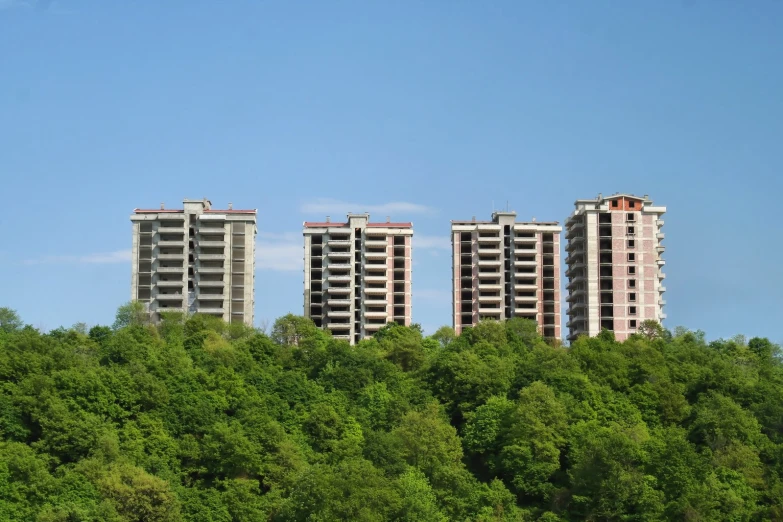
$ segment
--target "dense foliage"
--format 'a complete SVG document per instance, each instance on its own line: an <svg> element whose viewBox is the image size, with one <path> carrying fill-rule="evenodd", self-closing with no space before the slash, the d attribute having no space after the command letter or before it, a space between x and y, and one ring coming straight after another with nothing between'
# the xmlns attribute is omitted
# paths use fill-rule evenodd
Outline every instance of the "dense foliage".
<svg viewBox="0 0 783 522"><path fill-rule="evenodd" d="M530 321L485 322L457 336L447 327L426 338L419 329L388 325L373 338L352 348L300 317L288 316L277 321L269 335L208 317L167 317L159 326L148 325L132 307L123 307L113 328L80 326L43 333L23 324L10 310L0 309L0 520L17 521L319 521L704 520L783 520L783 368L778 347L763 339L706 341L700 332L668 332L653 324L627 342L617 343L610 332L579 340L567 349L543 341Z"/></svg>

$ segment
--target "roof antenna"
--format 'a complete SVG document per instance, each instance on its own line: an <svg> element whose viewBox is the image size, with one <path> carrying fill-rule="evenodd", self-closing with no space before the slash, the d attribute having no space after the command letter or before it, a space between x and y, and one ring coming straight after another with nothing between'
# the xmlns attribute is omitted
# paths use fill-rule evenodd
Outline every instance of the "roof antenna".
<svg viewBox="0 0 783 522"><path fill-rule="evenodd" d="M507 205L506 212L510 211L509 210L509 203L507 199Z"/></svg>
<svg viewBox="0 0 783 522"><path fill-rule="evenodd" d="M228 203L228 209L231 210L233 209L233 205L232 203Z"/></svg>
<svg viewBox="0 0 783 522"><path fill-rule="evenodd" d="M165 207L163 201L160 205L160 209L163 210L164 210Z"/></svg>

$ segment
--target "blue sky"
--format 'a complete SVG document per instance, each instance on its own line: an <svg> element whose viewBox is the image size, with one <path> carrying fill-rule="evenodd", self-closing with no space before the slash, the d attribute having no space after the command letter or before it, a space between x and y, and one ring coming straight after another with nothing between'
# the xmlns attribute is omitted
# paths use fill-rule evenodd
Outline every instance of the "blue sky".
<svg viewBox="0 0 783 522"><path fill-rule="evenodd" d="M15 307L27 322L46 329L75 323L110 324L117 306L130 298L130 214L135 207L178 206L183 198L209 197L218 207L257 208L259 220L256 314L258 325L302 308L301 222L356 211L415 223L414 319L430 331L450 321L449 219L485 218L507 202L524 219L565 220L577 199L618 192L645 194L666 207L667 326L685 325L716 338L742 333L780 339L783 238L778 200L783 193L783 3L769 0L532 2L514 1L283 2L237 1L0 0L0 306Z"/></svg>

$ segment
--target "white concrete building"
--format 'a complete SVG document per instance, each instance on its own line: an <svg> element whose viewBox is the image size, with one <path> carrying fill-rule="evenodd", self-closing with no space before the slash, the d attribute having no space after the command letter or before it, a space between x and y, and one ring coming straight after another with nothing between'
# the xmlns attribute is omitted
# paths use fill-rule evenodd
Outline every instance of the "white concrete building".
<svg viewBox="0 0 783 522"><path fill-rule="evenodd" d="M575 201L575 212L566 220L567 258L568 340L572 341L581 335L595 336L604 328L612 330L618 340L623 340L636 331L643 321L650 320L661 322L665 319L663 295L665 291L662 254L664 250L662 226L666 207L654 206L648 196L640 197L624 194L605 197L600 195L595 199Z"/></svg>
<svg viewBox="0 0 783 522"><path fill-rule="evenodd" d="M183 209L171 210L162 208L151 210L135 209L131 219L133 228L131 299L146 304L154 319L160 319L160 312L171 311L208 314L220 317L227 322L242 322L252 326L254 318L254 299L256 210L233 210L230 204L227 210L212 209L210 200L185 200Z"/></svg>
<svg viewBox="0 0 783 522"><path fill-rule="evenodd" d="M494 212L491 221L451 221L452 265L453 324L456 333L461 333L464 327L475 325L482 319L503 320L518 316L536 321L543 336L556 339L561 339L560 283L560 236L562 229L557 222L516 222L516 212Z"/></svg>
<svg viewBox="0 0 783 522"><path fill-rule="evenodd" d="M353 344L372 335L390 321L407 326L411 324L411 283L412 223L370 223L368 214L348 214L346 222L336 223L327 218L325 222L305 222L303 231L304 241L304 314L312 319L317 326L329 329L335 337L346 340Z"/></svg>

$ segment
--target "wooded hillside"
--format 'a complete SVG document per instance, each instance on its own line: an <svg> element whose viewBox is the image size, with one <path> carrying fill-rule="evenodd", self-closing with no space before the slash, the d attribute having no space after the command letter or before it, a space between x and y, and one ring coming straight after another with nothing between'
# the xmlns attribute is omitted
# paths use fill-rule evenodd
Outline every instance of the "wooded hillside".
<svg viewBox="0 0 783 522"><path fill-rule="evenodd" d="M680 330L672 333L650 324L645 333L618 344L610 332L576 341L570 348L554 347L537 335L535 324L522 319L482 323L456 338L448 327L427 338L416 328L387 325L375 338L352 347L315 327L308 319L291 316L278 319L269 335L207 317L170 317L157 327L124 309L115 327L58 329L45 334L21 323L7 309L0 325L0 521L321 521L704 520L782 520L783 512L783 368L779 348L765 339L705 341L703 333Z"/></svg>

